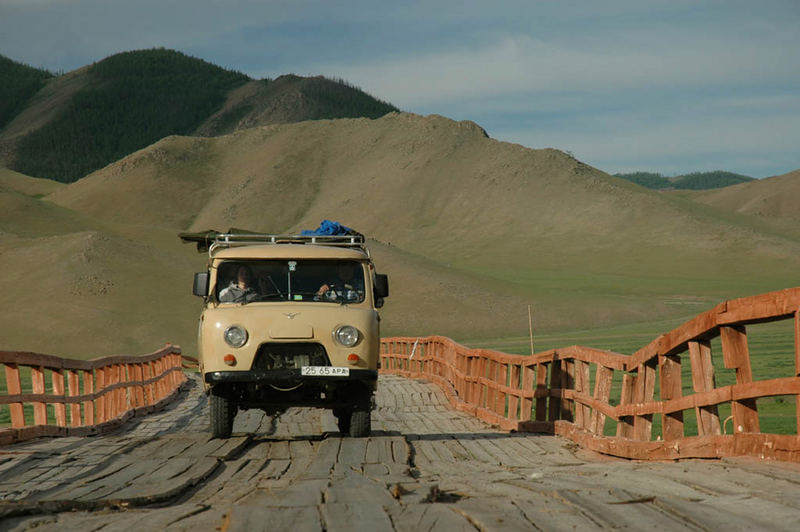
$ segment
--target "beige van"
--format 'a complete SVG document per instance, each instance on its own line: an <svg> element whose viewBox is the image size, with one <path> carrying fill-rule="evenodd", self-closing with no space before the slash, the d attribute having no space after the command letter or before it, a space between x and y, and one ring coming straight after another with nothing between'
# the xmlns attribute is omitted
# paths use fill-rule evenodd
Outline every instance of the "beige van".
<svg viewBox="0 0 800 532"><path fill-rule="evenodd" d="M214 437L225 438L230 436L235 415L239 409L259 408L270 414L277 414L292 406L320 407L333 410L341 432L357 438L369 435L379 359L380 319L378 311L388 293L388 277L377 274L362 236L308 236L210 232L206 234L181 234L183 240L197 242L199 251L209 251L208 271L195 274L193 293L204 298L204 307L199 321L198 342L200 370L209 398L211 430Z"/></svg>

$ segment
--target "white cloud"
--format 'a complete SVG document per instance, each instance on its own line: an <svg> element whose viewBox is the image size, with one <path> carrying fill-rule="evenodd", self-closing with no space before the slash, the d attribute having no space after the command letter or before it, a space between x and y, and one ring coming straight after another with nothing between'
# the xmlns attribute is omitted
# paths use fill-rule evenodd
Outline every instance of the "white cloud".
<svg viewBox="0 0 800 532"><path fill-rule="evenodd" d="M340 64L319 65L315 68L328 74L342 76L402 106L410 107L482 97L489 98L511 93L549 91L598 91L709 85L727 83L746 84L768 79L773 83L800 82L800 54L787 53L775 58L775 49L766 45L759 47L733 41L726 44L700 38L689 41L624 50L615 47L576 48L560 43L546 42L522 35L504 37L479 49L435 51L419 57L354 65Z"/></svg>

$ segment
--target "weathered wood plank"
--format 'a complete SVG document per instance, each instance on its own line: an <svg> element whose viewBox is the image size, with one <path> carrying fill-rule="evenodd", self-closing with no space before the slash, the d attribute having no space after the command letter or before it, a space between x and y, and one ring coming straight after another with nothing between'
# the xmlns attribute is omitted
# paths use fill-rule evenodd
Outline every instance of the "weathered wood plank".
<svg viewBox="0 0 800 532"><path fill-rule="evenodd" d="M753 381L745 326L726 326L720 328L724 362L727 368L735 369L737 384L745 384ZM756 399L732 400L732 410L735 432L760 432L760 427L757 408Z"/></svg>
<svg viewBox="0 0 800 532"><path fill-rule="evenodd" d="M451 505L441 504L411 504L409 505L395 505L388 508L387 512L391 518L394 529L398 532L418 532L422 530L432 530L475 532L475 527L465 516L451 508Z"/></svg>
<svg viewBox="0 0 800 532"><path fill-rule="evenodd" d="M710 341L697 340L688 343L692 373L693 390L697 393L712 391L716 386ZM721 429L717 404L708 406L699 406L695 408L699 436L721 434Z"/></svg>
<svg viewBox="0 0 800 532"><path fill-rule="evenodd" d="M575 375L574 389L576 393L590 394L589 386L590 378L590 367L588 363L577 359L574 363ZM575 422L579 427L588 428L591 420L591 408L585 404L575 403Z"/></svg>
<svg viewBox="0 0 800 532"><path fill-rule="evenodd" d="M7 392L10 395L20 395L22 392L19 369L17 364L7 362L4 366L6 380ZM11 423L12 428L20 428L25 426L23 404L21 402L9 404Z"/></svg>
<svg viewBox="0 0 800 532"><path fill-rule="evenodd" d="M622 379L620 406L628 405L633 403L638 377L640 376L624 373ZM617 437L628 438L633 438L634 420L632 416L624 416L620 415L619 421L617 425Z"/></svg>
<svg viewBox="0 0 800 532"><path fill-rule="evenodd" d="M613 376L613 369L601 365L597 365L593 398L602 403L608 404L611 392ZM591 416L591 420L588 428L593 433L602 435L605 427L606 415L599 409L593 409Z"/></svg>
<svg viewBox="0 0 800 532"><path fill-rule="evenodd" d="M656 360L649 360L638 367L638 375L635 383L634 396L634 403L640 404L652 401L654 396L656 375ZM649 441L652 436L652 414L634 415L633 439L643 441Z"/></svg>
<svg viewBox="0 0 800 532"><path fill-rule="evenodd" d="M660 355L658 359L659 363L660 391L662 401L669 401L680 398L682 394L681 367L681 358L677 355ZM683 438L684 434L683 411L678 411L670 413L662 414L662 435L664 440L667 441Z"/></svg>
<svg viewBox="0 0 800 532"><path fill-rule="evenodd" d="M319 512L315 506L281 508L279 512L274 508L251 503L236 505L231 509L224 529L230 532L251 532L281 530L310 531L323 530L323 526L320 520Z"/></svg>

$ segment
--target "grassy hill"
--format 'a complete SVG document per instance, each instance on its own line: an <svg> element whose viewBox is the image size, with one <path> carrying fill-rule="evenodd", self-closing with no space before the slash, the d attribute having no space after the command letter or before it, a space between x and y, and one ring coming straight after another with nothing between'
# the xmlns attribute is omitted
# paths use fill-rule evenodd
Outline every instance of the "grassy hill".
<svg viewBox="0 0 800 532"><path fill-rule="evenodd" d="M754 180L754 178L735 173L717 170L709 172L697 172L671 177L666 177L658 173L644 172L622 173L614 174L616 176L651 189L707 190L721 188Z"/></svg>
<svg viewBox="0 0 800 532"><path fill-rule="evenodd" d="M37 351L78 358L90 358L112 354L139 354L151 351L175 337L191 344L193 324L186 322L186 310L197 307L198 301L186 292L182 281L187 271L202 268L202 261L187 249L173 245L174 234L161 232L155 228L132 228L106 223L41 199L42 191L66 186L49 180L35 179L0 169L0 269L11 274L3 276L0 283L8 303L0 308L0 319L4 324L2 349Z"/></svg>
<svg viewBox="0 0 800 532"><path fill-rule="evenodd" d="M782 220L791 223L796 223L800 218L800 169L786 174L740 184L722 189L700 192L690 197L700 203L728 211L763 219Z"/></svg>
<svg viewBox="0 0 800 532"><path fill-rule="evenodd" d="M396 109L341 81L284 76L275 80L255 81L244 75L171 50L151 49L118 54L63 76L44 81L49 74L28 69L9 61L10 67L0 60L0 75L7 72L11 81L5 91L21 87L0 109L0 119L5 106L9 108L5 122L0 120L0 164L29 175L65 182L72 182L168 135L216 135L262 124L348 116L376 117Z"/></svg>
<svg viewBox="0 0 800 532"><path fill-rule="evenodd" d="M335 219L372 237L377 267L390 275L393 294L382 313L384 334L445 334L457 339L526 335L528 303L533 305L536 330L546 334L634 323L677 320L692 316L721 300L795 285L800 259L800 239L766 225L752 224L751 217L699 203L692 198L648 190L594 169L557 150L534 150L490 139L475 123L396 113L375 120L347 119L314 121L258 127L215 138L171 136L41 198L28 198L25 212L66 228L66 212L85 225L69 231L64 246L36 238L26 243L44 273L61 263L68 264L66 286L110 278L108 290L80 288L80 297L43 291L20 298L26 313L7 311L0 318L15 324L7 340L15 346L47 350L48 339L35 334L35 313L46 313L55 302L73 306L53 328L68 336L73 328L89 335L85 345L96 345L98 337L112 345L116 331L125 331L117 350L150 350L155 342L175 341L192 350L199 302L189 295L191 274L204 268L203 256L178 242L175 232L237 226L272 232L289 232L316 227L322 218ZM3 249L0 267L23 269L13 246ZM83 319L107 299L105 318ZM14 279L0 280L0 290L13 290ZM93 258L87 263L74 263L75 252ZM140 344L128 332L136 329Z"/></svg>

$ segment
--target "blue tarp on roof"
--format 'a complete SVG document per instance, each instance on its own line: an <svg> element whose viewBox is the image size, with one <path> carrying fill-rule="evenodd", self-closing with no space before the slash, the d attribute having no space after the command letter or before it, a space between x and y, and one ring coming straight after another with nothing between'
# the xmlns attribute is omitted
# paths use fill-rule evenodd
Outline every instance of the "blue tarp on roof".
<svg viewBox="0 0 800 532"><path fill-rule="evenodd" d="M301 235L309 236L316 235L331 235L335 236L342 235L350 235L358 233L348 227L342 225L338 222L329 220L323 220L318 228L313 230L305 230L301 231Z"/></svg>

